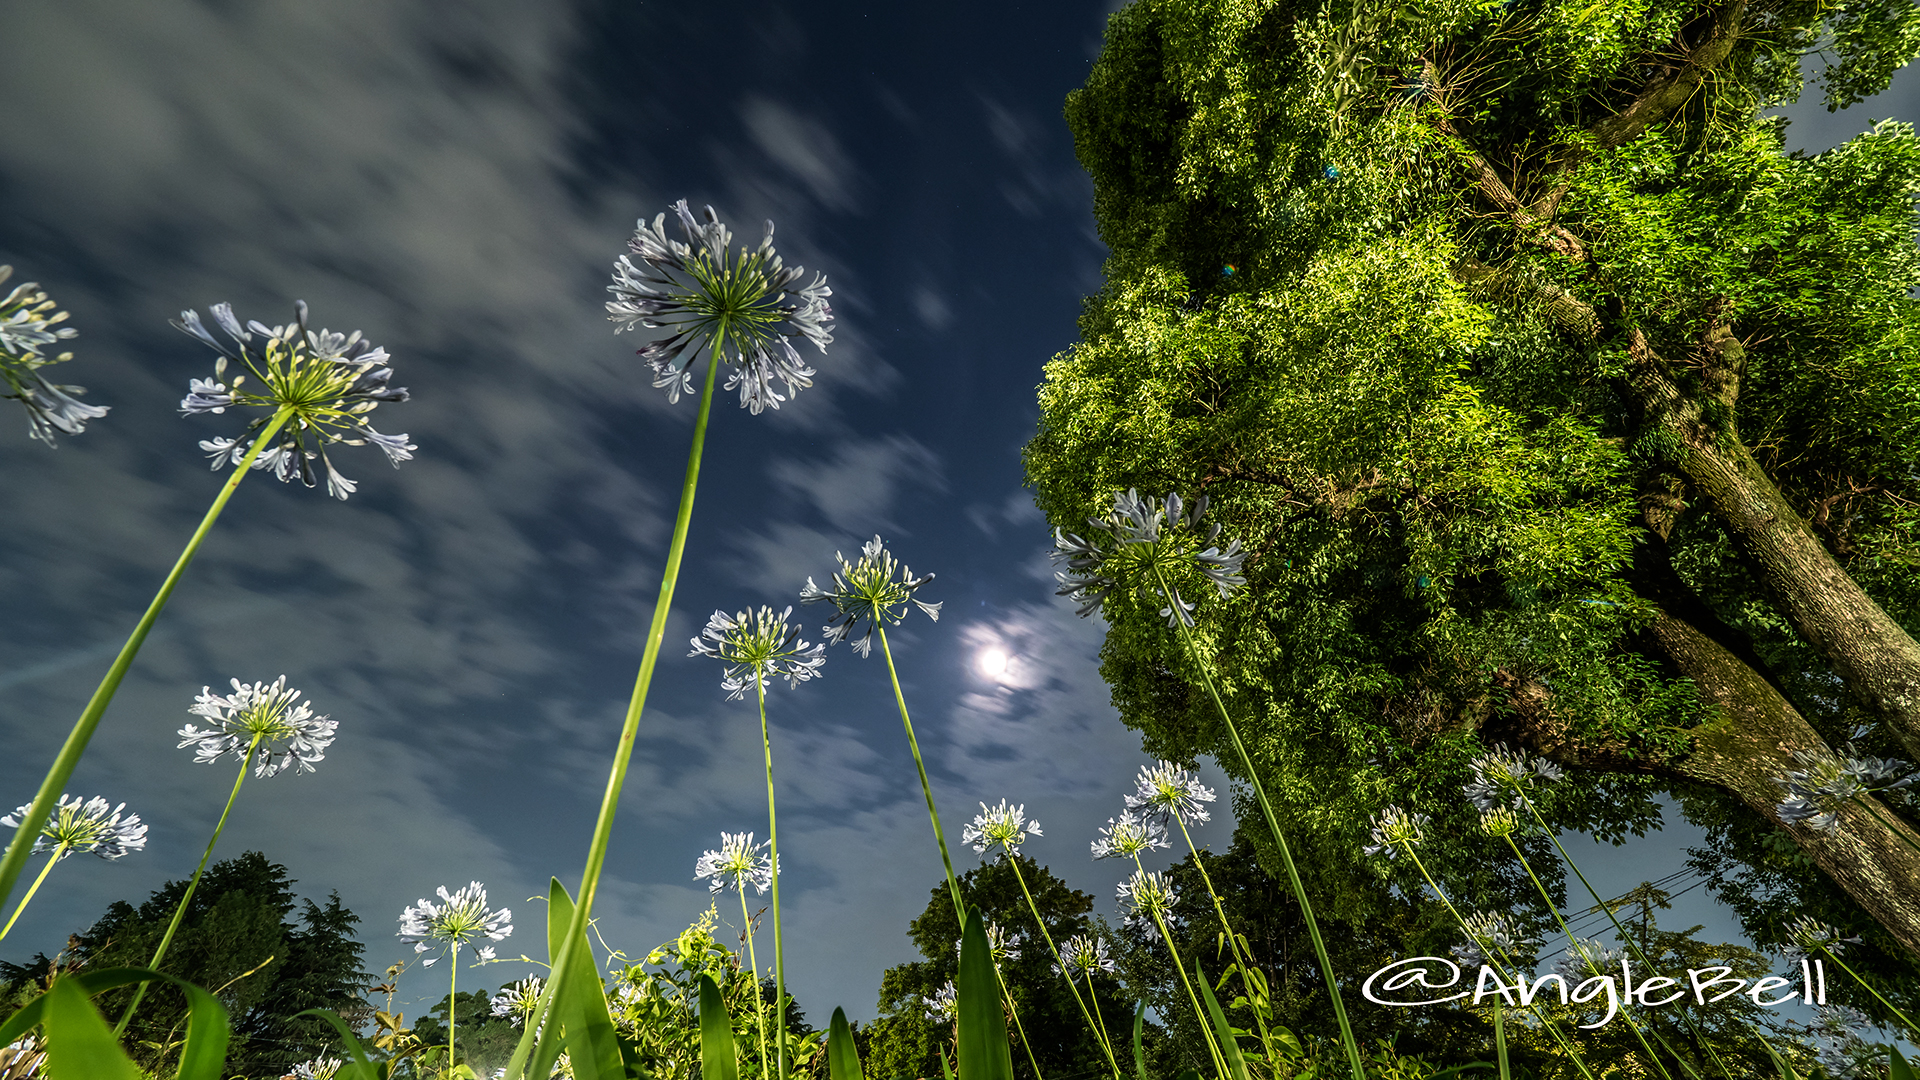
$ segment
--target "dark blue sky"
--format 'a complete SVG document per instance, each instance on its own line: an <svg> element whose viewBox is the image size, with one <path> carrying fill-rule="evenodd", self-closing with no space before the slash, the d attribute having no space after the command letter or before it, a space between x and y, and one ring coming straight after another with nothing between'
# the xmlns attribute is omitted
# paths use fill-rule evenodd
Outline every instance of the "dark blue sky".
<svg viewBox="0 0 1920 1080"><path fill-rule="evenodd" d="M169 3L72 2L13 13L0 48L0 89L15 120L0 150L0 256L72 311L77 359L60 374L113 413L51 452L0 411L0 664L1 789L22 802L218 485L195 443L238 429L231 417L178 417L187 379L210 374L210 353L165 324L182 309L230 299L242 318L281 323L302 297L320 326L361 330L388 350L414 401L377 413L380 429L411 434L417 458L394 472L370 449L336 459L361 489L346 505L255 473L243 485L135 666L70 789L126 802L154 825L148 850L111 865L79 858L59 867L0 955L51 951L107 905L190 873L231 779L227 766L195 766L173 737L200 687L286 675L341 726L319 774L248 782L219 854L256 848L289 866L307 896L335 889L359 915L373 970L406 954L391 935L407 902L477 877L519 916L503 952L537 952L544 880L576 878L652 601L690 428L691 402L670 408L603 315L607 271L634 224L680 197L714 205L744 239L773 217L784 256L830 275L838 324L812 391L759 418L718 404L677 605L625 799L599 911L607 940L637 955L678 931L707 904L692 863L722 830L765 829L752 707L723 700L717 664L682 656L710 610L792 602L800 585L878 530L946 605L937 626L916 616L894 640L955 847L977 800L1023 802L1048 828L1030 852L1109 904L1116 875L1083 854L1143 757L1114 717L1095 667L1100 629L1051 596L1047 533L1021 483L1019 449L1033 429L1042 363L1073 340L1080 298L1098 287L1102 250L1059 106L1088 71L1109 4L470 3ZM822 681L771 695L782 809L790 978L808 1012L871 1017L881 967L911 957L904 926L925 904L940 868L880 665L833 649ZM1896 86L1897 105L1796 113L1795 144L1825 148L1882 116L1920 113ZM1680 830L1636 855L1624 885L1680 866ZM438 998L438 972L402 996Z"/></svg>

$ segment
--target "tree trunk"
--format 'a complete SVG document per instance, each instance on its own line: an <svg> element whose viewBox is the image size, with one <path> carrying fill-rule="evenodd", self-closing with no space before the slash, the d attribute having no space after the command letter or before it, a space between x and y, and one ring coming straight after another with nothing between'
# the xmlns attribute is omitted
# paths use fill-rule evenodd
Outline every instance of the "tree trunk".
<svg viewBox="0 0 1920 1080"><path fill-rule="evenodd" d="M1637 364L1632 380L1650 417L1679 437L1684 447L1678 467L1709 503L1716 518L1761 571L1764 582L1797 632L1827 661L1865 708L1888 724L1913 757L1920 761L1920 645L1860 588L1786 499L1744 445L1731 421L1717 429L1704 421L1699 403L1677 390L1637 329L1631 332L1629 350ZM1709 330L1707 345L1721 361L1709 368L1708 390L1730 410L1738 390L1739 345L1722 325Z"/></svg>
<svg viewBox="0 0 1920 1080"><path fill-rule="evenodd" d="M1920 859L1919 836L1881 806L1878 819L1864 807L1850 804L1843 808L1838 829L1830 832L1782 822L1776 810L1783 791L1774 781L1796 766L1793 751L1825 747L1820 737L1766 676L1737 635L1723 624L1675 575L1666 559L1663 542L1650 535L1635 561L1636 589L1659 608L1649 631L1656 653L1694 683L1716 714L1693 730L1689 754L1670 766L1673 773L1729 790L1759 814L1783 828L1805 854L1908 950L1920 956Z"/></svg>

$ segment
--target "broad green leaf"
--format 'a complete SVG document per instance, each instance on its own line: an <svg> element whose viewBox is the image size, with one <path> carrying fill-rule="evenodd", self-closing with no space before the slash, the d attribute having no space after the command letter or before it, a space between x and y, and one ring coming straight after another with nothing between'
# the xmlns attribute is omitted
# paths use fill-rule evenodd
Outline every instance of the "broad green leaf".
<svg viewBox="0 0 1920 1080"><path fill-rule="evenodd" d="M701 978L699 1019L702 1080L738 1080L736 1053L730 1017L725 1008L719 986L703 971Z"/></svg>
<svg viewBox="0 0 1920 1080"><path fill-rule="evenodd" d="M60 1080L142 1080L140 1072L121 1050L110 1029L75 979L57 979L45 994L44 1024L47 1049L47 1074Z"/></svg>
<svg viewBox="0 0 1920 1080"><path fill-rule="evenodd" d="M943 1048L938 1051L942 1070L943 1080L956 1080L952 1066L947 1057L946 1051Z"/></svg>
<svg viewBox="0 0 1920 1080"><path fill-rule="evenodd" d="M1133 1028L1132 1041L1137 1080L1148 1080L1142 1039L1143 1038L1145 1002L1137 1002Z"/></svg>
<svg viewBox="0 0 1920 1080"><path fill-rule="evenodd" d="M222 1080L231 1024L225 1009L212 994L190 983L146 968L111 968L59 979L83 1000L116 987L147 981L162 980L180 986L187 995L189 1008L188 1026L177 1077L181 1080ZM9 1044L44 1022L51 1022L56 1028L65 1022L70 1037L77 1032L84 1040L86 1027L72 1028L77 1016L68 1012L62 1020L50 1017L51 990L15 1013L0 1029ZM49 1071L62 1066L51 1045L55 1036L49 1032ZM122 1061L126 1060L108 1031L108 1040ZM118 1075L110 1072L74 1074L85 1077ZM99 1020L89 1001L85 1010Z"/></svg>
<svg viewBox="0 0 1920 1080"><path fill-rule="evenodd" d="M576 1080L624 1080L627 1074L616 1032L611 1019L600 975L584 933L575 940L567 978L562 980L552 1007L552 1016L559 1022L562 1041L549 1041L556 1060L559 1046L564 1045ZM559 957L560 940L572 918L574 904L557 878L550 883L548 922L550 956ZM552 1066L546 1061L544 1070L538 1067L531 1075L544 1078Z"/></svg>
<svg viewBox="0 0 1920 1080"><path fill-rule="evenodd" d="M1890 1080L1920 1080L1920 1076L1916 1076L1916 1071L1898 1049L1890 1046L1889 1050L1890 1058Z"/></svg>
<svg viewBox="0 0 1920 1080"><path fill-rule="evenodd" d="M829 1072L829 1080L864 1080L858 1052L842 1009L836 1008L831 1018L827 1048Z"/></svg>
<svg viewBox="0 0 1920 1080"><path fill-rule="evenodd" d="M212 993L196 985L180 980L173 981L185 991L189 1006L188 1026L176 1080L224 1080L226 1055L231 1031L228 1012Z"/></svg>
<svg viewBox="0 0 1920 1080"><path fill-rule="evenodd" d="M1236 1040L1234 1032L1227 1020L1197 960L1195 964L1196 978L1221 1049L1226 1059L1232 1080L1249 1080L1247 1067Z"/></svg>
<svg viewBox="0 0 1920 1080"><path fill-rule="evenodd" d="M977 907L969 909L964 931L957 983L958 1019L958 1080L1013 1080L1011 1053L1000 996L1000 985L993 963L983 915Z"/></svg>

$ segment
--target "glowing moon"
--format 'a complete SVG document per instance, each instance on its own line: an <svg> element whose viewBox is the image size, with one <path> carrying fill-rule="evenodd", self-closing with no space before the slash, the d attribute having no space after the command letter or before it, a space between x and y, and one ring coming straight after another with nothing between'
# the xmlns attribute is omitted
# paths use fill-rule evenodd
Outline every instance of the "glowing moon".
<svg viewBox="0 0 1920 1080"><path fill-rule="evenodd" d="M982 650L976 657L976 667L983 676L992 679L1001 679L1007 674L1011 665L1011 658L1004 650L994 647L989 647Z"/></svg>

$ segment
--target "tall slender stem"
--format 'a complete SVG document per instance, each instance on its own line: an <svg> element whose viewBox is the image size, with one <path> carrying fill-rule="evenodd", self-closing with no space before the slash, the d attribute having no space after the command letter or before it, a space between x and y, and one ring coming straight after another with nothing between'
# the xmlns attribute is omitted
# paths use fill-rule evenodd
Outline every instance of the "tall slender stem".
<svg viewBox="0 0 1920 1080"><path fill-rule="evenodd" d="M1175 622L1193 664L1230 735L1232 744L1264 815L1279 852L1296 900L1299 906L1321 969L1340 1030L1342 1043L1354 1080L1364 1080L1364 1064L1339 991L1337 978L1298 870L1258 772L1223 701L1183 619L1176 618ZM1153 568L1163 596L1176 611L1180 607L1158 564Z"/></svg>
<svg viewBox="0 0 1920 1080"><path fill-rule="evenodd" d="M1823 953L1837 964L1905 1025L1911 1034L1920 1035L1920 1026L1878 992L1875 988L1836 955L1832 949L1824 944L1817 945Z"/></svg>
<svg viewBox="0 0 1920 1080"><path fill-rule="evenodd" d="M775 792L769 728L766 716L763 671L756 665L755 678L763 743L767 789L772 900L775 938L775 1031L776 1077L783 1078L787 1075L783 952L780 898L780 868L775 805ZM754 998L758 1001L757 974Z"/></svg>
<svg viewBox="0 0 1920 1080"><path fill-rule="evenodd" d="M252 447L231 473L96 690L70 732L0 862L0 904L5 902L22 871L34 839L39 835L79 761L101 719L140 648L192 559L233 493L254 462L292 413L283 409L276 412L254 440Z"/></svg>
<svg viewBox="0 0 1920 1080"><path fill-rule="evenodd" d="M3 929L0 929L0 940L4 939L27 905L49 874L54 864L66 854L70 845L63 842L52 852L51 856L22 899Z"/></svg>
<svg viewBox="0 0 1920 1080"><path fill-rule="evenodd" d="M1150 915L1169 951L1189 998L1218 1076L1225 1080L1231 1080L1224 1057L1212 1032L1211 1018L1200 1001L1164 919L1157 909L1150 909Z"/></svg>
<svg viewBox="0 0 1920 1080"><path fill-rule="evenodd" d="M251 741L244 756L235 782L208 844L159 944L146 966L150 969L157 970L179 928L212 853L216 845L253 760L253 756L264 736L257 733ZM115 1028L116 1037L124 1032L144 996L148 984L142 981L136 989L134 996Z"/></svg>
<svg viewBox="0 0 1920 1080"><path fill-rule="evenodd" d="M1118 1080L1122 1075L1104 1031L1103 1025L1096 1023L1093 1012L1081 997L1072 977L1072 973L1049 932L1026 883L1016 855L1008 852L1007 860L1013 867L1016 878L1043 937L1062 974L1067 980L1071 991L1084 1016L1093 1028L1103 1051ZM1091 977L1089 973L1088 997L1093 998ZM1094 1006L1097 1011L1098 999L1094 998Z"/></svg>
<svg viewBox="0 0 1920 1080"><path fill-rule="evenodd" d="M723 324L715 334L713 352L705 374L674 527L661 585L643 651L643 655L621 731L570 922L553 965L551 979L528 1021L529 1032L545 1017L558 990L569 977L576 940L583 937L610 842L611 829L637 737L638 726L662 643L688 535L715 383L728 328ZM540 1028L534 1045L523 1039L509 1066L510 1075L524 1068L529 1053L538 1044L546 1044L557 1035L555 1024Z"/></svg>
<svg viewBox="0 0 1920 1080"><path fill-rule="evenodd" d="M759 1043L761 1074L763 1080L770 1080L772 1074L768 1073L767 1056L767 1043L765 1010L760 1000L759 974L753 941L752 918L749 914L745 893L745 877L736 877L736 889L739 895L743 919L743 931L751 965Z"/></svg>
<svg viewBox="0 0 1920 1080"><path fill-rule="evenodd" d="M458 942L455 942L449 952L450 984L448 1023L448 1047L449 1055L446 1076L450 1078L454 1075L455 1059L455 1037L457 1014L457 990Z"/></svg>

